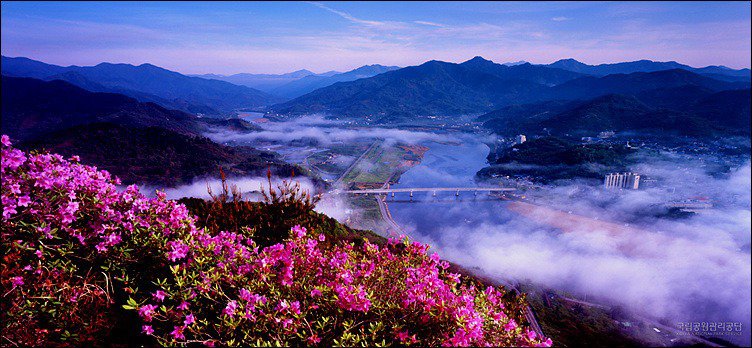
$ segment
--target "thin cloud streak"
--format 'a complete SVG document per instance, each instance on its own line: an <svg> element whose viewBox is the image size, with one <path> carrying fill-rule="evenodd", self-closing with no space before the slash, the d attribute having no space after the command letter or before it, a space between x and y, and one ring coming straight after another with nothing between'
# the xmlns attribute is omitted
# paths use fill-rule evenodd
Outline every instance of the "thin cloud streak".
<svg viewBox="0 0 752 348"><path fill-rule="evenodd" d="M352 22L358 24L362 24L372 26L381 26L385 24L384 22L375 21L367 20L360 19L353 16L346 12L333 9L320 3L316 2L307 2L309 3L323 9L335 14L339 15L339 16Z"/></svg>

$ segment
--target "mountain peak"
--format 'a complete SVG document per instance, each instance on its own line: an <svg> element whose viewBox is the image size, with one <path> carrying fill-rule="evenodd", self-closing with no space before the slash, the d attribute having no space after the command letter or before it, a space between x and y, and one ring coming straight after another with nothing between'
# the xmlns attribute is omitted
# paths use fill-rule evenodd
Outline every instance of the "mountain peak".
<svg viewBox="0 0 752 348"><path fill-rule="evenodd" d="M551 64L552 65L572 64L583 65L587 65L583 63L572 58L567 58L565 59L561 59Z"/></svg>
<svg viewBox="0 0 752 348"><path fill-rule="evenodd" d="M480 56L476 56L471 59L463 63L494 63L490 60L488 60Z"/></svg>
<svg viewBox="0 0 752 348"><path fill-rule="evenodd" d="M300 78L311 75L315 75L316 74L306 69L301 69L299 70L288 73L283 74L279 75L283 77L296 78Z"/></svg>

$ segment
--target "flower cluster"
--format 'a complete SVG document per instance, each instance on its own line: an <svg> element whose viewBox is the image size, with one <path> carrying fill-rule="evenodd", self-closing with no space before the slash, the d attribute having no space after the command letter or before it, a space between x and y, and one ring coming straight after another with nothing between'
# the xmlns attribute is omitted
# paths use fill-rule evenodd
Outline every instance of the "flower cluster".
<svg viewBox="0 0 752 348"><path fill-rule="evenodd" d="M123 190L118 189L119 180L96 168L79 164L76 156L67 160L57 154L25 153L12 147L9 138L3 134L0 171L2 184L2 238L0 252L3 256L1 271L3 327L4 339L23 345L43 345L47 342L65 341L81 343L94 337L106 335L112 325L109 310L121 294L115 284L133 282L132 277L150 276L149 261L182 252L178 245L166 245L167 240L180 240L197 232L186 209L161 195L156 199L149 199L140 194L136 186L130 186Z"/></svg>
<svg viewBox="0 0 752 348"><path fill-rule="evenodd" d="M401 344L467 346L550 346L551 341L520 325L519 308L507 309L503 291L492 287L482 289L460 283L460 277L447 271L448 265L434 254L429 256L426 245L405 240L391 240L384 248L366 241L357 247L354 243L328 243L326 235L308 233L304 227L295 226L285 242L260 249L252 239L226 232L213 236L198 234L189 243L186 257L171 265L173 280L162 284L162 291L173 295L163 302L156 300L152 294L135 295L127 307L139 312L144 322L160 322L143 330L165 344L185 342L226 345L282 344L286 345L319 344L353 345L386 343ZM151 310L159 305L166 309L154 316Z"/></svg>
<svg viewBox="0 0 752 348"><path fill-rule="evenodd" d="M551 346L551 342L525 327L520 302L511 301L501 289L480 287L449 271L447 263L428 253L428 246L406 240L392 240L381 246L366 241L357 243L340 240L325 231L310 231L296 225L283 242L261 248L245 230L214 232L196 227L186 208L158 193L155 199L145 198L134 185L119 191L118 181L107 173L55 155L18 151L2 136L2 276L2 329L6 340L23 346L67 342L77 344L107 341L115 323L139 327L141 343L171 345L202 343L206 345L353 345ZM132 311L132 317L122 317L119 307Z"/></svg>

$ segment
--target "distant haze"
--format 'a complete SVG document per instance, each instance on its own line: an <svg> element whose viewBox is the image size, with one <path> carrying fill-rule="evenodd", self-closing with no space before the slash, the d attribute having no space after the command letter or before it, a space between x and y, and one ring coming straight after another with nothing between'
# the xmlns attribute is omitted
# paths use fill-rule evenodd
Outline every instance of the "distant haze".
<svg viewBox="0 0 752 348"><path fill-rule="evenodd" d="M541 64L571 57L588 64L638 60L675 61L697 67L712 65L746 68L750 66L750 2L619 2L597 3L573 2L549 3L497 2L404 2L398 3L376 2L221 2L156 2L2 2L2 55L23 56L59 65L94 65L101 62L150 63L186 74L285 73L305 68L317 73L333 70L347 71L366 64L409 66L433 59L458 63L478 55L497 62L515 62L521 60Z"/></svg>

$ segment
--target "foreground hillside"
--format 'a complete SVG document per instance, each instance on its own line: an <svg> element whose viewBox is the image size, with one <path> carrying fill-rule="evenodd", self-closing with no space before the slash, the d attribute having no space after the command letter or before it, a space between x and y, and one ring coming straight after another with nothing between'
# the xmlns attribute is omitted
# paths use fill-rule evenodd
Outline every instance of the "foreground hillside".
<svg viewBox="0 0 752 348"><path fill-rule="evenodd" d="M266 203L243 203L226 188L210 203L192 202L198 219L184 205L168 200L159 191L155 200L142 196L134 185L121 192L110 174L55 155L25 153L14 148L5 134L2 138L2 258L0 323L5 344L26 346L127 344L132 345L170 345L201 344L209 346L290 345L359 345L550 346L552 341L538 337L524 323L520 299L493 288L479 289L476 281L447 272L447 263L427 254L427 246L405 240L376 245L344 228L332 228L336 223L311 211L316 201L292 185L268 191ZM248 213L260 216L256 225L231 226L228 221L240 222ZM227 217L219 220L207 219L218 214Z"/></svg>

